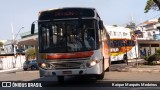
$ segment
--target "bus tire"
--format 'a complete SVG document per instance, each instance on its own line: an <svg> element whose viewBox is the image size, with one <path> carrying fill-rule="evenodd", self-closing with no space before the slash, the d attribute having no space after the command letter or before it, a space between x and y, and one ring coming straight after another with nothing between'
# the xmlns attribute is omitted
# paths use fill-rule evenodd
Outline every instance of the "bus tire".
<svg viewBox="0 0 160 90"><path fill-rule="evenodd" d="M103 60L102 73L101 74L96 76L97 81L98 80L102 80L103 79L105 74L104 67L104 60Z"/></svg>
<svg viewBox="0 0 160 90"><path fill-rule="evenodd" d="M109 67L104 71L109 72L110 71Z"/></svg>
<svg viewBox="0 0 160 90"><path fill-rule="evenodd" d="M58 79L59 84L60 83L64 82L64 76L59 76L57 77Z"/></svg>
<svg viewBox="0 0 160 90"><path fill-rule="evenodd" d="M104 72L102 72L102 74L96 76L97 81L98 80L102 80L104 77Z"/></svg>
<svg viewBox="0 0 160 90"><path fill-rule="evenodd" d="M110 71L111 61L110 56L108 62L109 62L109 66L105 71L105 72L109 72Z"/></svg>

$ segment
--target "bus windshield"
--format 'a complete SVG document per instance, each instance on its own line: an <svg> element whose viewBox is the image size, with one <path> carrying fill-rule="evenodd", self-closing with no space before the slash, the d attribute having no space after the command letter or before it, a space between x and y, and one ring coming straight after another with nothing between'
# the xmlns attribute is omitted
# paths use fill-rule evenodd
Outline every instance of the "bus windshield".
<svg viewBox="0 0 160 90"><path fill-rule="evenodd" d="M39 35L39 43L40 47L39 48L40 52L45 53L56 53L73 52L84 51L93 50L97 48L97 43L98 41L96 37L98 36L96 32L96 20L92 19L82 19L76 20L78 19L73 19L71 20L57 20L46 22L39 22L39 30L40 28Z"/></svg>

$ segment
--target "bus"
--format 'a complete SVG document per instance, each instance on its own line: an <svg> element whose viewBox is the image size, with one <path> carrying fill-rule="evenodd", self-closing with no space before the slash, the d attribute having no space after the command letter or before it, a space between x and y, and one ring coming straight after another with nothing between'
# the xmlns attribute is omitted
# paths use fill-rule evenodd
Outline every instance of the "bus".
<svg viewBox="0 0 160 90"><path fill-rule="evenodd" d="M97 12L95 8L70 7L67 7L63 8L45 10L40 12L38 20L37 20L32 23L31 30L31 34L34 34L35 27L37 24L38 30L38 38L39 42L38 47L38 62L40 77L55 76L58 78L58 81L64 81L64 77L66 76L77 75L89 75L93 76L97 79L103 79L104 77L105 71L109 71L110 59L110 39L109 35L105 29L103 22Z"/></svg>
<svg viewBox="0 0 160 90"><path fill-rule="evenodd" d="M121 27L117 26L118 27L113 26L109 26L105 25L106 28L110 36L110 40L111 38L110 43L111 44L110 47L111 55L110 59L111 57L111 62L118 61L126 62L128 58L129 59L133 59L137 57L138 50L137 46L133 40L131 38L131 30L128 28ZM136 49L137 47L137 51Z"/></svg>

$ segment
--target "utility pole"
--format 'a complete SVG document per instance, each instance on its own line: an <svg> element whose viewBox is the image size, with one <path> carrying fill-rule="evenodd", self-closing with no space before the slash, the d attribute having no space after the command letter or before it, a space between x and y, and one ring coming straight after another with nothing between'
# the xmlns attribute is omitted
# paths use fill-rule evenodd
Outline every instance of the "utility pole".
<svg viewBox="0 0 160 90"><path fill-rule="evenodd" d="M15 68L15 64L14 61L17 62L16 61L16 37L17 37L19 33L24 27L21 27L15 37L15 34L14 36L13 24L11 22L12 35L12 40L13 50L14 56L14 60L13 62L12 60L13 66L13 68ZM21 64L21 66L22 66L22 65Z"/></svg>
<svg viewBox="0 0 160 90"><path fill-rule="evenodd" d="M12 35L12 40L13 50L12 48L14 55L14 61L12 58L12 63L14 69L15 67L15 56L16 52L15 45L15 40L13 28L13 24L11 22Z"/></svg>
<svg viewBox="0 0 160 90"><path fill-rule="evenodd" d="M15 43L15 39L13 27L13 24L11 23L12 35L12 40L13 48L14 56L16 54Z"/></svg>
<svg viewBox="0 0 160 90"><path fill-rule="evenodd" d="M128 66L128 61L127 48L127 39L125 38L123 42L125 46L125 50L126 54L125 55L125 59L127 63Z"/></svg>
<svg viewBox="0 0 160 90"><path fill-rule="evenodd" d="M135 49L136 61L136 65L138 69L138 59L137 54L138 56L137 52L137 48L138 42L137 44L138 35L137 34L133 34L131 37L131 38L135 43Z"/></svg>

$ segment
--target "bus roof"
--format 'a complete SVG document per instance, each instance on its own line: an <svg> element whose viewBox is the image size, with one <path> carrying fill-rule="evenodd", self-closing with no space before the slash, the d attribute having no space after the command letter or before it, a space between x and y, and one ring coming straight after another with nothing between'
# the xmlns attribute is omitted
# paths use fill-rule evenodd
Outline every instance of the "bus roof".
<svg viewBox="0 0 160 90"><path fill-rule="evenodd" d="M93 18L98 17L100 19L99 15L98 14L98 13L95 8L83 7L67 7L63 8L51 9L41 11L40 13L39 11L39 20L47 20L58 19L73 18L79 18L83 17L86 18L90 17L88 18Z"/></svg>
<svg viewBox="0 0 160 90"><path fill-rule="evenodd" d="M89 7L63 7L61 8L54 8L43 10L42 9L39 13L45 12L48 11L58 10L65 9L90 9L95 10L95 8Z"/></svg>
<svg viewBox="0 0 160 90"><path fill-rule="evenodd" d="M111 39L118 38L131 38L130 32L131 34L131 29L123 27L116 26L118 27L113 26L109 26L105 25L105 27L110 36Z"/></svg>

